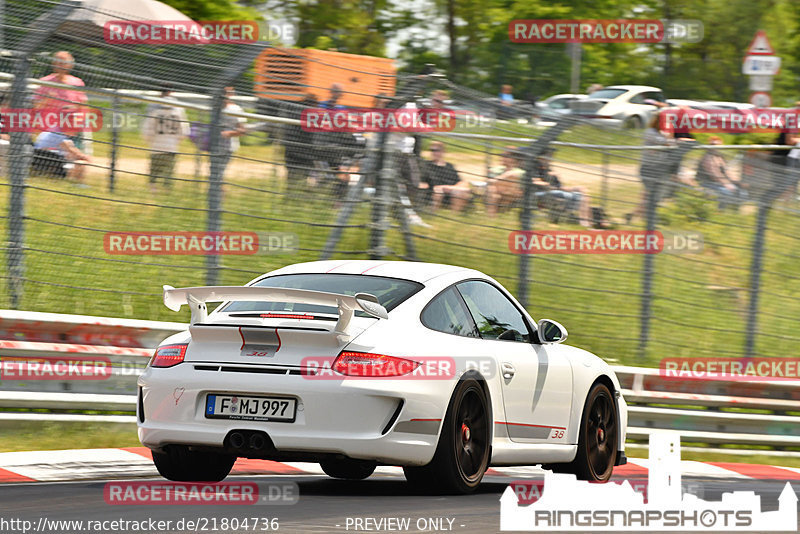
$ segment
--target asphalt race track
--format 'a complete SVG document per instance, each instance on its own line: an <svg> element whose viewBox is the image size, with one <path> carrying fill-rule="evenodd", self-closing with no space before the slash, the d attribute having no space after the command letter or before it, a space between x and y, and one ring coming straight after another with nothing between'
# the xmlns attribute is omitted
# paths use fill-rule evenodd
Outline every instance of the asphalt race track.
<svg viewBox="0 0 800 534"><path fill-rule="evenodd" d="M408 532L447 532L482 533L499 531L499 498L511 479L507 476L488 476L477 494L465 496L432 496L412 492L398 474L377 474L367 480L355 482L339 481L319 475L275 475L229 477L226 481L275 482L295 482L299 488L299 502L291 505L256 506L184 505L108 505L103 497L106 481L44 482L7 484L0 486L3 520L14 518L31 522L31 531L46 532L69 532L69 529L46 529L47 523L56 520L134 520L171 521L173 526L182 519L198 522L194 529L145 529L138 532L266 532L260 527L236 528L221 528L225 520L258 517L278 520L278 532L296 533L361 532L396 532L401 530L375 529L375 523L361 523L362 528L354 528L356 518L410 518ZM761 496L764 510L777 509L777 498L786 481L712 477L684 477L683 482L701 489L705 500L718 500L724 491L753 491ZM23 532L7 524L1 530L5 532ZM39 521L44 517L44 527Z"/></svg>

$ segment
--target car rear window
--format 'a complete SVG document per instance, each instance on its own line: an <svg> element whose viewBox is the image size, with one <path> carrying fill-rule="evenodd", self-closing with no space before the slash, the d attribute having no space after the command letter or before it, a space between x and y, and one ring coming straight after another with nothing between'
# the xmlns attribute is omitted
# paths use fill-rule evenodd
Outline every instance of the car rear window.
<svg viewBox="0 0 800 534"><path fill-rule="evenodd" d="M587 98L592 99L613 99L626 92L626 90L620 89L601 89L590 94Z"/></svg>
<svg viewBox="0 0 800 534"><path fill-rule="evenodd" d="M316 274L277 275L259 280L253 286L301 289L343 294L353 296L358 293L368 293L374 295L386 310L390 311L421 289L423 285L419 283L402 279L374 276L339 274ZM283 302L255 302L239 301L229 303L222 311L227 312L300 312L310 314L338 314L336 307ZM357 316L367 316L362 312L357 312Z"/></svg>

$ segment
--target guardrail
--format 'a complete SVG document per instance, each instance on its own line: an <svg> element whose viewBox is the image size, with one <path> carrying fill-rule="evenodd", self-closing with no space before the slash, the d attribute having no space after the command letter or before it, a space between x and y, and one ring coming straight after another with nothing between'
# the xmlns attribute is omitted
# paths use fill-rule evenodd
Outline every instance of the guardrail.
<svg viewBox="0 0 800 534"><path fill-rule="evenodd" d="M0 421L42 420L135 423L136 381L156 345L167 336L186 328L184 323L144 321L83 316L0 311L0 339L0 356L58 356L66 353L106 357L112 366L110 376L103 380L62 381L54 380L3 380L0 384L0 411ZM618 366L613 368L620 380L623 395L629 404L629 448L645 447L650 432L662 429L674 430L681 433L684 451L711 451L732 454L757 454L800 457L800 381L763 381L679 379L663 377L658 369ZM47 413L29 411L46 408Z"/></svg>

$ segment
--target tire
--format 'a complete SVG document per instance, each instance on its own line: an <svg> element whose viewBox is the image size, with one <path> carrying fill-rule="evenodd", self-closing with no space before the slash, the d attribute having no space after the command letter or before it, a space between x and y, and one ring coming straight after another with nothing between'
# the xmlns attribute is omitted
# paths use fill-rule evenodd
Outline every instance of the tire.
<svg viewBox="0 0 800 534"><path fill-rule="evenodd" d="M617 454L619 429L618 415L614 398L607 386L598 382L593 386L588 395L585 403L579 433L577 456L570 465L569 471L575 473L578 479L599 482L605 482L611 477Z"/></svg>
<svg viewBox="0 0 800 534"><path fill-rule="evenodd" d="M321 469L329 476L333 478L349 480L362 480L367 478L376 470L376 463L364 460L344 459L339 460L331 460L320 462Z"/></svg>
<svg viewBox="0 0 800 534"><path fill-rule="evenodd" d="M237 456L209 452L191 451L185 446L171 446L166 448L164 452L152 451L153 461L160 474L165 478L172 481L189 482L217 482L223 480L230 473Z"/></svg>
<svg viewBox="0 0 800 534"><path fill-rule="evenodd" d="M403 467L407 481L413 485L437 493L463 494L475 491L488 467L491 435L491 426L487 399L482 387L475 379L468 378L459 382L449 404L434 457L430 463L421 467L409 466Z"/></svg>
<svg viewBox="0 0 800 534"><path fill-rule="evenodd" d="M641 118L637 116L630 116L625 119L622 126L626 129L641 129L643 126L643 122Z"/></svg>

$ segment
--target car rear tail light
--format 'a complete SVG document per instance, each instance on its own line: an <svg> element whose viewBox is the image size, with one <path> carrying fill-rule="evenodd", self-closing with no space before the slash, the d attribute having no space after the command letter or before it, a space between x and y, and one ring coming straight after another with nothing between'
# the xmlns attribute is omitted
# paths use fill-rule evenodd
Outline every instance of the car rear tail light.
<svg viewBox="0 0 800 534"><path fill-rule="evenodd" d="M404 375L413 372L421 363L402 358L379 354L343 351L339 354L332 366L333 370L343 375L359 377L391 377Z"/></svg>
<svg viewBox="0 0 800 534"><path fill-rule="evenodd" d="M171 367L184 361L186 349L188 344L173 344L171 345L165 345L157 348L149 365L152 367L157 367L162 368Z"/></svg>

